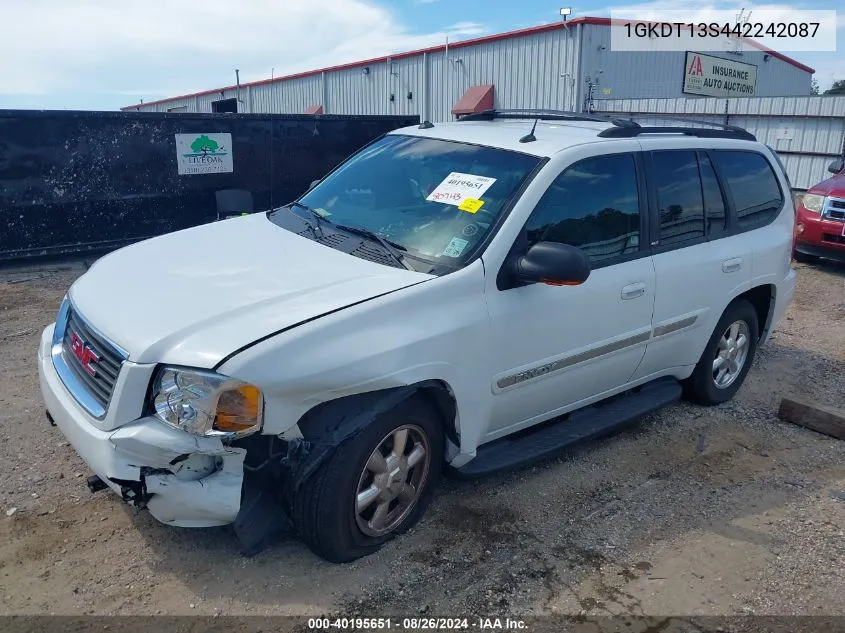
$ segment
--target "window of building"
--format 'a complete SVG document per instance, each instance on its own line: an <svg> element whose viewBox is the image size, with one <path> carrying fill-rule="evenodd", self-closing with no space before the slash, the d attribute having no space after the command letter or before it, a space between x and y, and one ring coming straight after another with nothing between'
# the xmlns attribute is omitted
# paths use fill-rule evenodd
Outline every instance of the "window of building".
<svg viewBox="0 0 845 633"><path fill-rule="evenodd" d="M580 247L592 262L603 262L639 250L640 216L636 169L633 156L629 154L615 154L595 157L578 162L561 173L548 189L534 210L526 225L529 244L541 241L553 241Z"/></svg>
<svg viewBox="0 0 845 633"><path fill-rule="evenodd" d="M217 113L238 113L238 103L236 98L231 98L211 102L212 112Z"/></svg>
<svg viewBox="0 0 845 633"><path fill-rule="evenodd" d="M761 154L747 151L716 151L713 155L717 166L731 194L736 210L739 229L750 229L768 224L776 217L784 202L783 195L770 165Z"/></svg>

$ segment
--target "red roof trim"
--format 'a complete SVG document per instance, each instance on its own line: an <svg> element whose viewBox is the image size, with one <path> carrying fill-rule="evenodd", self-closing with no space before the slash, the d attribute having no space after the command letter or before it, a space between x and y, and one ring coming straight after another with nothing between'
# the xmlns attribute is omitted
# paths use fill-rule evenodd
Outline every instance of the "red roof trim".
<svg viewBox="0 0 845 633"><path fill-rule="evenodd" d="M811 74L815 74L815 69L799 62L785 55L767 47L764 45L753 40L747 40L751 45L769 54L774 57L786 62L802 70Z"/></svg>
<svg viewBox="0 0 845 633"><path fill-rule="evenodd" d="M279 77L242 84L241 88L264 85L306 77L319 75L323 73L362 67L378 63L386 63L392 60L399 60L427 53L443 52L447 46L443 45L410 51L301 72ZM460 41L448 45L452 49L493 42L565 28L579 24L612 26L611 18L592 17L586 16L575 18L564 23L558 22ZM123 111L185 99L208 95L236 89L237 85L223 87L122 107ZM808 73L815 73L814 69L752 40L747 40L755 47ZM616 22L624 22L617 19Z"/></svg>

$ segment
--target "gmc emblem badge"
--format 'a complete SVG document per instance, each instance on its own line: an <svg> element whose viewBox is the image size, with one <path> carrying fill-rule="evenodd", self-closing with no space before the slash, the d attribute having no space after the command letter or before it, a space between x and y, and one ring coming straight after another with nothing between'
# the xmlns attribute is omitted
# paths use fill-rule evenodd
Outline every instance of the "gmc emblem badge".
<svg viewBox="0 0 845 633"><path fill-rule="evenodd" d="M94 366L99 360L99 355L75 332L71 332L70 343L71 350L82 366L91 376L96 376L96 367Z"/></svg>

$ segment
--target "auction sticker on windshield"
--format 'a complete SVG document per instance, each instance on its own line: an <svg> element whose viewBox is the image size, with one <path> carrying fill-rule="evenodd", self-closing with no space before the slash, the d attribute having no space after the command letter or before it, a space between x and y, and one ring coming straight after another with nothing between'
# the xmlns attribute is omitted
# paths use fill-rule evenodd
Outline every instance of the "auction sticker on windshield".
<svg viewBox="0 0 845 633"><path fill-rule="evenodd" d="M451 172L430 194L425 200L459 206L467 199L479 199L495 183L496 179L482 176L457 172Z"/></svg>
<svg viewBox="0 0 845 633"><path fill-rule="evenodd" d="M443 256L454 257L459 257L467 245L469 241L455 237L453 237L443 252Z"/></svg>
<svg viewBox="0 0 845 633"><path fill-rule="evenodd" d="M474 214L484 205L483 201L473 198L465 198L463 202L458 206L458 209L470 213Z"/></svg>

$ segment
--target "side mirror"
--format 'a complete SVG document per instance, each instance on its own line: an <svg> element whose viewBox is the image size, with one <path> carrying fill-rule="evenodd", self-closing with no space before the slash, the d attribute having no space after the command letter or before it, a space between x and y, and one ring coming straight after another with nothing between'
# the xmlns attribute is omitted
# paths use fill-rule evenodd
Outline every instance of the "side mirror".
<svg viewBox="0 0 845 633"><path fill-rule="evenodd" d="M308 188L308 192L309 191L315 187L320 181L320 179L316 179L311 182Z"/></svg>
<svg viewBox="0 0 845 633"><path fill-rule="evenodd" d="M513 273L517 280L527 283L542 283L550 285L579 285L585 282L589 276L591 271L589 260L582 250L573 246L554 242L542 241L530 247L527 253L515 261Z"/></svg>
<svg viewBox="0 0 845 633"><path fill-rule="evenodd" d="M843 167L845 167L845 160L841 159L837 159L830 163L827 168L830 173L836 174L843 170Z"/></svg>

